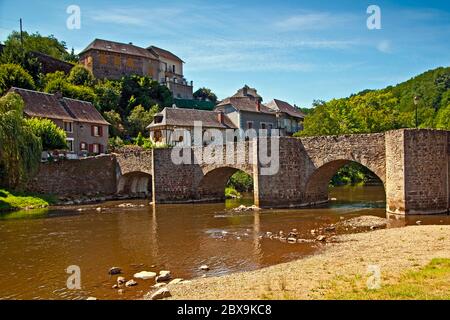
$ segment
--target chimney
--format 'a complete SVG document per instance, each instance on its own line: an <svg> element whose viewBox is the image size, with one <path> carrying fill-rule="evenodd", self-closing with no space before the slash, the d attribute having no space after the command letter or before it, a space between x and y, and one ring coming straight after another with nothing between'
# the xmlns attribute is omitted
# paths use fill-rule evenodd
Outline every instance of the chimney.
<svg viewBox="0 0 450 320"><path fill-rule="evenodd" d="M221 111L219 111L218 114L218 121L220 124L224 124L224 113Z"/></svg>
<svg viewBox="0 0 450 320"><path fill-rule="evenodd" d="M257 99L256 104L256 109L259 113L261 110L261 103L260 99Z"/></svg>
<svg viewBox="0 0 450 320"><path fill-rule="evenodd" d="M248 87L246 84L243 88L243 95L246 96L247 96L248 92Z"/></svg>

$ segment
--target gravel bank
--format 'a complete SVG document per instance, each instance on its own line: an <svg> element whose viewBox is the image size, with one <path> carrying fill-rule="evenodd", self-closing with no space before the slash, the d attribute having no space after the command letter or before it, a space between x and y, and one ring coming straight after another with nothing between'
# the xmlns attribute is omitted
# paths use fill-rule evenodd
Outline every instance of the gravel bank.
<svg viewBox="0 0 450 320"><path fill-rule="evenodd" d="M319 299L323 298L329 282L340 276L351 276L360 275L366 277L368 265L380 265L382 276L382 281L391 281L396 278L406 269L420 268L429 262L433 257L450 258L450 225L442 226L412 226L400 228L386 229L363 233L337 236L334 243L327 243L321 253L310 257L249 272L237 273L221 277L215 277L198 279L186 284L168 285L173 299Z"/></svg>

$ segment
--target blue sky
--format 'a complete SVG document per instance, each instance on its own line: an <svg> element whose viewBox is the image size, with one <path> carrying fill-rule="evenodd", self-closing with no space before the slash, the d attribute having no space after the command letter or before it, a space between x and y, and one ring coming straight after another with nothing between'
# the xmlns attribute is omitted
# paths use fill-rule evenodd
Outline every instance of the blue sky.
<svg viewBox="0 0 450 320"><path fill-rule="evenodd" d="M275 97L302 106L310 106L314 99L328 100L334 97L343 97L368 88L380 88L406 80L417 74L436 67L450 65L450 1L378 1L341 0L321 1L234 1L97 1L74 0L68 1L49 1L0 0L0 41L4 40L11 30L18 30L18 18L23 17L25 30L31 32L38 31L44 35L52 34L78 52L85 47L96 37L123 42L130 42L145 47L151 44L171 50L185 61L185 75L188 80L194 80L194 87L208 86L222 98L230 95L245 84L256 87L266 102ZM66 27L67 7L74 4L81 8L81 30L70 30ZM369 30L365 24L369 15L366 11L369 5L378 5L381 10L381 30Z"/></svg>

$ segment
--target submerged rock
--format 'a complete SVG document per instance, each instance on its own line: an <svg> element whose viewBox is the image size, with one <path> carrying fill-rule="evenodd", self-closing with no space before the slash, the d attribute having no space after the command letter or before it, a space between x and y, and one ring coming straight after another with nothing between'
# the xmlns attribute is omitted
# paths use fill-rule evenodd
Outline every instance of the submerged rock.
<svg viewBox="0 0 450 320"><path fill-rule="evenodd" d="M120 274L122 272L121 269L122 268L116 267L111 267L108 273L111 275Z"/></svg>

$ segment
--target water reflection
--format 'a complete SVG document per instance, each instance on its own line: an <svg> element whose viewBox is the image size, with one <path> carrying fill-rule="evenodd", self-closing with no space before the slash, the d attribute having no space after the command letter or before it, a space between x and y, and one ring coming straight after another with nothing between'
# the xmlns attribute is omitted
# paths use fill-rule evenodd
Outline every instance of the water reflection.
<svg viewBox="0 0 450 320"><path fill-rule="evenodd" d="M232 272L254 269L299 258L317 252L323 245L315 243L305 243L289 244L260 237L266 232L290 231L294 228L298 229L301 238L311 237L310 230L339 221L344 218L370 214L385 217L384 200L384 191L382 187L332 188L330 196L337 199L328 206L323 208L233 213L227 210L243 203L250 205L252 200L229 201L224 204L202 204L149 206L146 201L132 201L132 207L124 208L119 206L124 202L114 202L93 206L84 206L82 210L62 208L39 213L31 219L23 213L4 214L0 223L0 239L2 243L0 251L0 277L2 281L0 288L0 298L21 298L81 299L91 296L114 299L140 298L150 287L151 281L139 281L138 286L128 289L121 295L111 287L115 281L115 277L110 277L107 272L111 266L120 266L126 278L131 278L134 273L144 270L150 271L171 270L174 276L189 279L202 276L206 272L198 270L200 265L207 264L211 269L206 275L220 275ZM70 265L79 265L82 273L82 291L70 291L65 286L68 275L64 270ZM424 223L450 223L448 216L401 219L391 225L414 224L419 219Z"/></svg>

